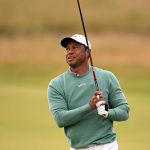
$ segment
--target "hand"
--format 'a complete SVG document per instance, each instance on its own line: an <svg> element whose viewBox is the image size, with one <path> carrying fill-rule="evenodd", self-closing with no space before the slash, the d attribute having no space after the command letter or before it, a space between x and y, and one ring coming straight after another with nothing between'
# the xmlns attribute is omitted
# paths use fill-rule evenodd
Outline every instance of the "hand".
<svg viewBox="0 0 150 150"><path fill-rule="evenodd" d="M92 109L96 109L98 107L96 106L97 102L98 102L103 100L103 96L101 91L96 91L93 96L90 102L89 103L89 104Z"/></svg>
<svg viewBox="0 0 150 150"><path fill-rule="evenodd" d="M108 116L108 109L107 105L105 101L100 101L96 103L97 108L98 112L99 115L104 117L105 118L109 117Z"/></svg>

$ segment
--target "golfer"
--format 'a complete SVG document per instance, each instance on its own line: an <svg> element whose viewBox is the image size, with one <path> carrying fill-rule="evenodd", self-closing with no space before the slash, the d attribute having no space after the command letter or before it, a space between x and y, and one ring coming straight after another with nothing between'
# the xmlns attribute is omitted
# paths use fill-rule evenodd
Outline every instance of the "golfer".
<svg viewBox="0 0 150 150"><path fill-rule="evenodd" d="M92 71L91 67L88 62L89 56L89 49L88 51L86 40L84 36L79 34L74 35L69 37L64 37L61 41L61 46L65 49L66 57L66 61L69 66L68 70L55 78L51 80L48 86L48 100L49 108L56 123L60 128L64 127L65 135L67 136L69 145L70 145L70 150L118 150L118 146L117 141L116 134L113 129L113 121L124 121L128 119L129 115L129 107L126 99L122 91L117 79L113 73L96 67L94 67L100 91L95 91L95 86L93 78ZM88 40L88 46L91 51L91 45Z"/></svg>

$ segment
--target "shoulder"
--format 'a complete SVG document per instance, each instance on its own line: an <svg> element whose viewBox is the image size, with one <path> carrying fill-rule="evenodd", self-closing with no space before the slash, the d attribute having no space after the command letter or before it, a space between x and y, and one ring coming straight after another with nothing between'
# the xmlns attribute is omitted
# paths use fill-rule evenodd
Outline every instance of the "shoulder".
<svg viewBox="0 0 150 150"><path fill-rule="evenodd" d="M50 80L49 85L50 86L59 86L63 81L67 73L68 72L65 72L61 74Z"/></svg>
<svg viewBox="0 0 150 150"><path fill-rule="evenodd" d="M108 77L112 77L115 76L111 71L102 69L97 67L94 67L94 69L96 72L97 73Z"/></svg>
<svg viewBox="0 0 150 150"><path fill-rule="evenodd" d="M106 80L108 82L116 82L117 81L118 83L118 80L114 73L108 70L106 70L96 67L94 67L95 71L97 75L98 76L104 80Z"/></svg>

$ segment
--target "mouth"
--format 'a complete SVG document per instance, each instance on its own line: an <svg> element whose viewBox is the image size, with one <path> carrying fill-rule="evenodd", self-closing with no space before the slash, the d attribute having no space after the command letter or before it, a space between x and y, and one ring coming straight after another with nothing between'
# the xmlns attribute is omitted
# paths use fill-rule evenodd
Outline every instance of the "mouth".
<svg viewBox="0 0 150 150"><path fill-rule="evenodd" d="M76 58L72 56L68 56L67 59L68 62L72 61Z"/></svg>

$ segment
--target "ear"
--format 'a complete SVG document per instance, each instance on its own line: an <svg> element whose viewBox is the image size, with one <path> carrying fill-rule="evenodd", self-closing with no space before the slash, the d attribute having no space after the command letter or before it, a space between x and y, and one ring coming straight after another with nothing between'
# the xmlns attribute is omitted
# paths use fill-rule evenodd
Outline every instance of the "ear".
<svg viewBox="0 0 150 150"><path fill-rule="evenodd" d="M89 59L89 53L90 53L88 49L86 49L86 55ZM90 49L90 51L91 51L91 50Z"/></svg>

